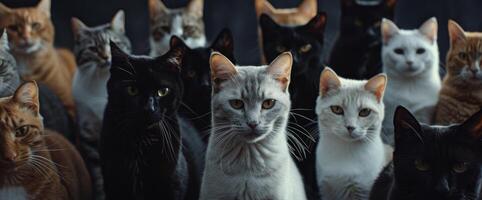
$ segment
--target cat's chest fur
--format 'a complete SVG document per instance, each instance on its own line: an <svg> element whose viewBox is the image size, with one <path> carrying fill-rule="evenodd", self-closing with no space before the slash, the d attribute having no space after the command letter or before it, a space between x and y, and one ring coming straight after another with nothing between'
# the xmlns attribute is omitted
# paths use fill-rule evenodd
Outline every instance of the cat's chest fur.
<svg viewBox="0 0 482 200"><path fill-rule="evenodd" d="M73 83L73 95L76 102L82 104L86 106L93 111L98 119L102 119L105 107L107 103L107 90L106 86L109 78L109 74L108 69L98 69L95 63L90 63L86 64L92 66L85 66L85 69L80 69L75 73Z"/></svg>

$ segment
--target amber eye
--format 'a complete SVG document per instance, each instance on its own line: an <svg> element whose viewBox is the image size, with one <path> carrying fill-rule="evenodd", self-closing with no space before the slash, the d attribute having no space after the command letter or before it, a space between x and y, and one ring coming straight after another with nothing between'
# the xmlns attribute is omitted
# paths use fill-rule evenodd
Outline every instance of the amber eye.
<svg viewBox="0 0 482 200"><path fill-rule="evenodd" d="M300 48L300 52L302 53L306 53L310 51L312 49L312 45L311 44L307 44L305 45Z"/></svg>
<svg viewBox="0 0 482 200"><path fill-rule="evenodd" d="M127 91L128 95L133 96L134 96L138 95L139 91L137 87L132 86L128 86L127 89Z"/></svg>
<svg viewBox="0 0 482 200"><path fill-rule="evenodd" d="M464 60L467 59L468 56L466 52L459 52L458 56L459 58Z"/></svg>
<svg viewBox="0 0 482 200"><path fill-rule="evenodd" d="M274 106L276 102L276 100L272 99L268 99L264 101L263 100L262 107L264 109L271 109L273 106L274 108Z"/></svg>
<svg viewBox="0 0 482 200"><path fill-rule="evenodd" d="M276 51L281 52L285 52L287 49L283 46L277 46L276 49Z"/></svg>
<svg viewBox="0 0 482 200"><path fill-rule="evenodd" d="M244 107L244 103L243 101L238 99L233 99L235 100L229 100L229 102L232 108L233 107L235 109L242 109Z"/></svg>
<svg viewBox="0 0 482 200"><path fill-rule="evenodd" d="M32 29L36 30L40 29L41 25L41 24L37 22L33 22L31 25Z"/></svg>
<svg viewBox="0 0 482 200"><path fill-rule="evenodd" d="M343 108L341 106L333 105L335 106L330 106L331 111L336 114L339 115L343 115L344 113Z"/></svg>
<svg viewBox="0 0 482 200"><path fill-rule="evenodd" d="M159 89L157 92L158 96L160 97L164 97L168 95L170 91L170 89L168 88L161 88L163 89Z"/></svg>
<svg viewBox="0 0 482 200"><path fill-rule="evenodd" d="M469 165L465 162L461 162L454 164L452 167L453 171L457 173L462 173L466 171L467 169L467 165Z"/></svg>
<svg viewBox="0 0 482 200"><path fill-rule="evenodd" d="M23 137L27 135L29 128L28 126L24 125L25 126L18 127L15 131L15 136L18 137Z"/></svg>
<svg viewBox="0 0 482 200"><path fill-rule="evenodd" d="M430 170L430 165L425 161L421 159L416 159L414 163L417 170L422 171L426 171Z"/></svg>
<svg viewBox="0 0 482 200"><path fill-rule="evenodd" d="M395 50L394 48L394 52L397 54L400 54L398 55L404 54L404 50L400 48L396 48Z"/></svg>
<svg viewBox="0 0 482 200"><path fill-rule="evenodd" d="M366 117L370 115L371 113L371 109L365 108L364 108L360 110L359 115L361 117Z"/></svg>

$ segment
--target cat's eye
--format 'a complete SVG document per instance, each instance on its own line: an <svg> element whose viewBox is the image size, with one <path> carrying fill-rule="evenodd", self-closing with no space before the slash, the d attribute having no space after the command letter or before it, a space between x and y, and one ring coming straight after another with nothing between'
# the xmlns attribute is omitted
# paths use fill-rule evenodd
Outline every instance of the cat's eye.
<svg viewBox="0 0 482 200"><path fill-rule="evenodd" d="M461 162L454 164L452 167L453 171L457 173L462 173L466 171L467 169L467 165L469 165L465 162Z"/></svg>
<svg viewBox="0 0 482 200"><path fill-rule="evenodd" d="M262 104L262 108L265 109L269 109L273 108L276 102L276 100L272 99L266 99L268 100L264 100Z"/></svg>
<svg viewBox="0 0 482 200"><path fill-rule="evenodd" d="M139 91L137 87L133 86L129 86L128 85L127 90L128 95L133 96L134 96L138 95Z"/></svg>
<svg viewBox="0 0 482 200"><path fill-rule="evenodd" d="M302 53L306 53L310 51L312 49L312 45L311 44L307 44L305 45L300 48L300 52Z"/></svg>
<svg viewBox="0 0 482 200"><path fill-rule="evenodd" d="M157 92L157 95L160 97L164 97L168 95L170 91L169 88L161 88L163 89L159 89Z"/></svg>
<svg viewBox="0 0 482 200"><path fill-rule="evenodd" d="M244 106L244 102L242 100L236 99L232 99L234 100L229 100L229 102L232 108L237 109L242 109Z"/></svg>
<svg viewBox="0 0 482 200"><path fill-rule="evenodd" d="M164 34L159 31L155 31L154 30L153 35L154 40L158 41L161 40L161 39L163 35Z"/></svg>
<svg viewBox="0 0 482 200"><path fill-rule="evenodd" d="M360 110L359 115L361 117L366 117L370 115L371 113L371 109L365 108L364 108Z"/></svg>
<svg viewBox="0 0 482 200"><path fill-rule="evenodd" d="M425 53L426 50L423 48L418 48L416 51L417 54L421 54Z"/></svg>
<svg viewBox="0 0 482 200"><path fill-rule="evenodd" d="M183 28L183 32L184 30L185 35L193 35L194 33L194 26L186 25L188 26L184 26Z"/></svg>
<svg viewBox="0 0 482 200"><path fill-rule="evenodd" d="M7 28L12 31L18 31L18 26L16 25L9 25Z"/></svg>
<svg viewBox="0 0 482 200"><path fill-rule="evenodd" d="M29 128L27 125L23 125L25 126L21 126L17 128L16 127L15 133L15 137L23 137L27 135Z"/></svg>
<svg viewBox="0 0 482 200"><path fill-rule="evenodd" d="M161 26L160 29L161 27L162 31L166 32L170 32L171 30L170 26ZM156 31L159 32L161 31Z"/></svg>
<svg viewBox="0 0 482 200"><path fill-rule="evenodd" d="M403 54L404 54L404 50L401 48L398 48L394 49L394 51L395 53L400 55Z"/></svg>
<svg viewBox="0 0 482 200"><path fill-rule="evenodd" d="M425 161L421 159L416 159L414 163L417 170L422 171L426 171L430 170L430 165Z"/></svg>
<svg viewBox="0 0 482 200"><path fill-rule="evenodd" d="M41 24L37 22L33 22L31 25L32 29L36 30L40 29L41 25Z"/></svg>
<svg viewBox="0 0 482 200"><path fill-rule="evenodd" d="M277 52L284 52L288 50L283 46L277 46L276 49Z"/></svg>
<svg viewBox="0 0 482 200"><path fill-rule="evenodd" d="M331 111L336 114L339 115L343 115L344 113L343 108L341 106L333 105L335 106L330 106Z"/></svg>
<svg viewBox="0 0 482 200"><path fill-rule="evenodd" d="M466 52L459 52L458 56L459 58L464 60L467 59L468 56Z"/></svg>

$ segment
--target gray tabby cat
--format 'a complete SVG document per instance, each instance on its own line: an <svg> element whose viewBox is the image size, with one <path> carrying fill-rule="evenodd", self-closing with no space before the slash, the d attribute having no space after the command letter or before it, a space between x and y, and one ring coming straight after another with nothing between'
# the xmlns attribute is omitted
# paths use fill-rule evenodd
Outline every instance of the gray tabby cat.
<svg viewBox="0 0 482 200"><path fill-rule="evenodd" d="M287 142L287 123L291 104L288 88L293 60L290 53L284 53L279 56L268 66L251 66L235 67L230 60L216 52L211 55L210 63L211 67L211 79L213 84L212 107L212 128L206 156L206 164L202 182L200 200L209 200L233 199L242 200L263 199L278 200L305 200L306 196L301 176L295 164L290 155L290 149Z"/></svg>
<svg viewBox="0 0 482 200"><path fill-rule="evenodd" d="M178 36L191 48L204 47L206 43L205 31L203 19L203 7L204 5L203 0L190 0L186 7L175 9L169 9L163 4L161 0L149 0L150 26L150 45L151 49L150 56L161 56L169 50L169 43L171 36Z"/></svg>
<svg viewBox="0 0 482 200"><path fill-rule="evenodd" d="M124 13L121 9L116 14L110 23L94 27L88 27L77 18L72 18L72 25L75 41L74 51L77 59L78 68L74 75L73 86L73 94L77 107L79 128L81 126L80 135L80 149L91 173L93 182L96 199L104 199L103 189L103 182L99 164L100 160L98 150L99 135L101 130L103 115L107 101L107 92L106 85L110 76L111 56L110 41L114 42L126 52L131 52L131 44L125 33L125 18Z"/></svg>
<svg viewBox="0 0 482 200"><path fill-rule="evenodd" d="M10 96L13 94L20 84L20 80L19 75L16 68L16 62L13 56L9 52L8 37L6 31L2 31L2 34L0 38L0 97Z"/></svg>

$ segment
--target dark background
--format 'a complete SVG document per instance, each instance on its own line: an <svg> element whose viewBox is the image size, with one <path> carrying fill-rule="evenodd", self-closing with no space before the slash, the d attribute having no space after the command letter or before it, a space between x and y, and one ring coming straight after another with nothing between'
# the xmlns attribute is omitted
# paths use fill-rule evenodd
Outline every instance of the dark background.
<svg viewBox="0 0 482 200"><path fill-rule="evenodd" d="M76 16L89 26L94 26L109 22L117 10L124 9L126 13L126 24L127 34L131 40L136 54L147 54L149 48L148 37L148 15L147 0L52 0L52 16L56 30L56 46L71 47L73 38L70 26L70 18ZM439 40L441 59L444 59L448 46L447 19L455 19L466 31L482 31L482 0L398 0L395 15L395 22L402 28L416 28L429 18L435 15L439 21ZM222 28L226 27L230 28L234 35L236 56L239 64L248 65L254 65L259 63L259 53L256 29L257 24L255 14L253 0L205 0L204 17L208 41L212 40ZM328 23L325 40L326 53L328 52L336 38L340 14L339 5L339 0L319 0L319 11L325 11L328 15ZM10 7L32 6L37 4L38 0L0 0L3 3ZM276 7L296 7L301 0L269 0ZM172 8L184 6L188 0L163 0L168 7Z"/></svg>

